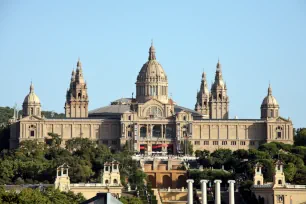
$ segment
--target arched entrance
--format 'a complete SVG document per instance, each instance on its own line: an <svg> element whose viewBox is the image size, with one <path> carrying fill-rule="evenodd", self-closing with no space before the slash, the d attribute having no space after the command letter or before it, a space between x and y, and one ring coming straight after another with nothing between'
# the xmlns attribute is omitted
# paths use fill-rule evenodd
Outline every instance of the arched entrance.
<svg viewBox="0 0 306 204"><path fill-rule="evenodd" d="M187 186L185 185L186 183L186 177L184 175L180 175L177 180L177 185L176 186L177 188L181 188Z"/></svg>
<svg viewBox="0 0 306 204"><path fill-rule="evenodd" d="M170 177L171 176L165 175L163 177L163 188L167 188L172 186L172 181Z"/></svg>
<svg viewBox="0 0 306 204"><path fill-rule="evenodd" d="M156 180L154 176L153 175L149 175L148 177L148 181L151 183L152 187L152 188L156 188Z"/></svg>

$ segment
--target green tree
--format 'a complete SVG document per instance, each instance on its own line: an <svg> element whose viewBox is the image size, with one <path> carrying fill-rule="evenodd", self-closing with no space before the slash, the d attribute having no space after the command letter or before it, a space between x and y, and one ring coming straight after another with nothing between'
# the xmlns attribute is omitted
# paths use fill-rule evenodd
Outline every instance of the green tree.
<svg viewBox="0 0 306 204"><path fill-rule="evenodd" d="M292 182L294 179L295 175L297 171L297 170L296 166L292 163L289 163L284 166L285 167L284 170L285 177L287 181Z"/></svg>
<svg viewBox="0 0 306 204"><path fill-rule="evenodd" d="M306 128L299 128L301 129L297 129L296 134L294 138L294 144L297 146L306 146Z"/></svg>

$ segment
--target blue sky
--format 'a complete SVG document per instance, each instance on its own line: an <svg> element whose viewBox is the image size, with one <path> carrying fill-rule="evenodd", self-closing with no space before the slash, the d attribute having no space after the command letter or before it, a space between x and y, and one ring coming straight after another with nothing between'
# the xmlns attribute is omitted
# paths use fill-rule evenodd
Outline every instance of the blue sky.
<svg viewBox="0 0 306 204"><path fill-rule="evenodd" d="M210 85L214 77L216 63L219 57L223 67L223 75L227 84L230 101L230 117L249 118L260 118L260 104L266 95L270 80L273 90L273 94L279 102L281 115L286 118L290 116L296 128L306 126L305 118L306 84L305 76L306 72L306 1L265 0L257 1L169 1L160 0L150 1L36 1L24 1L2 0L0 4L0 70L1 76L0 85L1 95L0 106L13 106L16 102L20 108L24 98L29 90L30 80L34 83L35 91L40 98L43 109L64 112L65 94L69 85L72 68L76 66L77 58L81 58L85 78L87 82L91 109L107 105L113 100L123 97L130 97L135 90L135 81L140 69L147 59L149 46L153 37L157 58L168 75L170 91L174 100L180 105L194 109L196 93L200 86L201 74L204 68Z"/></svg>

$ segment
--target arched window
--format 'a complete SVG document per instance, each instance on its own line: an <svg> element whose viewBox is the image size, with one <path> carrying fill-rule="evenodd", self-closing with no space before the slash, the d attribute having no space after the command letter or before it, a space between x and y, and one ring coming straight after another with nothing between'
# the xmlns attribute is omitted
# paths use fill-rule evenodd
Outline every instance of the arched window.
<svg viewBox="0 0 306 204"><path fill-rule="evenodd" d="M258 179L257 184L258 185L260 185L260 181Z"/></svg>
<svg viewBox="0 0 306 204"><path fill-rule="evenodd" d="M110 182L107 180L105 180L105 184L108 184Z"/></svg>
<svg viewBox="0 0 306 204"><path fill-rule="evenodd" d="M185 117L184 115L183 120L186 121L186 116Z"/></svg>
<svg viewBox="0 0 306 204"><path fill-rule="evenodd" d="M78 93L78 97L80 100L81 96L81 93Z"/></svg>
<svg viewBox="0 0 306 204"><path fill-rule="evenodd" d="M260 168L258 166L257 168L257 172L260 172Z"/></svg>
<svg viewBox="0 0 306 204"><path fill-rule="evenodd" d="M278 184L282 185L280 184L282 184L282 180L278 180Z"/></svg>
<svg viewBox="0 0 306 204"><path fill-rule="evenodd" d="M34 108L31 108L30 110L30 114L33 115L34 115Z"/></svg>
<svg viewBox="0 0 306 204"><path fill-rule="evenodd" d="M113 182L114 184L118 184L118 183L117 179L114 179Z"/></svg>
<svg viewBox="0 0 306 204"><path fill-rule="evenodd" d="M219 97L220 101L222 98L222 94L220 92Z"/></svg>

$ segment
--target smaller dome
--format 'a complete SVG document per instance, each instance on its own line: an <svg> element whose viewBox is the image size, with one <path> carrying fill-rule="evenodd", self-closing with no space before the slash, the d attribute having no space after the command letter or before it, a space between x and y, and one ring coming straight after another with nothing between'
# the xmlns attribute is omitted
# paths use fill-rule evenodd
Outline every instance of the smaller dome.
<svg viewBox="0 0 306 204"><path fill-rule="evenodd" d="M32 83L31 82L30 89L30 93L25 97L24 102L25 103L27 104L32 103L38 104L40 103L40 99L38 97L34 92L34 87Z"/></svg>
<svg viewBox="0 0 306 204"><path fill-rule="evenodd" d="M273 96L272 95L272 89L270 85L269 86L268 91L268 95L263 99L262 106L278 106L278 103L275 97Z"/></svg>
<svg viewBox="0 0 306 204"><path fill-rule="evenodd" d="M272 106L270 105L278 106L278 103L275 97L271 95L272 96L266 96L263 101L262 104L263 105Z"/></svg>

